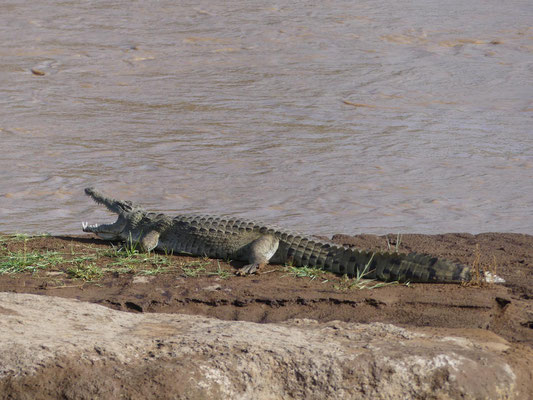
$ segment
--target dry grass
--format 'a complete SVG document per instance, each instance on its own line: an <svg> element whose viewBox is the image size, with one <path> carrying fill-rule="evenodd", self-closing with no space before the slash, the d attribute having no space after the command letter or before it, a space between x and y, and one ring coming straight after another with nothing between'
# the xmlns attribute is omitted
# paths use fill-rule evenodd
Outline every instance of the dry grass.
<svg viewBox="0 0 533 400"><path fill-rule="evenodd" d="M479 244L477 244L474 253L474 260L472 264L471 271L471 277L470 281L464 283L464 286L485 287L494 285L494 282L487 282L485 279L486 273L489 273L496 277L497 273L497 267L496 258L494 255L492 263L487 264L481 263L481 256L482 256Z"/></svg>

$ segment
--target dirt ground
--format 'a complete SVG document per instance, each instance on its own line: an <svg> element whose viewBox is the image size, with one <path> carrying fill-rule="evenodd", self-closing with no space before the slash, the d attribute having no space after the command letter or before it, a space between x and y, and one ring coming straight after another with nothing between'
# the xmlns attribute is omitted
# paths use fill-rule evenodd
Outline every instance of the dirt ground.
<svg viewBox="0 0 533 400"><path fill-rule="evenodd" d="M371 289L359 289L348 279L328 273L302 270L302 277L289 267L271 265L262 270L260 274L246 277L235 276L234 271L243 264L208 259L159 254L144 255L121 250L91 236L33 237L0 235L0 263L4 272L0 277L0 292L28 293L77 299L107 306L113 309L134 312L197 314L227 320L240 320L265 323L285 321L296 318L308 318L323 322L337 320L348 322L384 322L406 327L451 328L479 328L491 331L511 342L533 347L533 236L521 234L486 233L482 234L403 235L398 246L400 252L422 252L469 264L479 257L482 265L497 269L497 274L506 280L506 284L477 286L450 284L393 284ZM334 242L382 251L388 248L386 236L362 235L354 236L334 235ZM396 247L396 236L389 235L390 246Z"/></svg>

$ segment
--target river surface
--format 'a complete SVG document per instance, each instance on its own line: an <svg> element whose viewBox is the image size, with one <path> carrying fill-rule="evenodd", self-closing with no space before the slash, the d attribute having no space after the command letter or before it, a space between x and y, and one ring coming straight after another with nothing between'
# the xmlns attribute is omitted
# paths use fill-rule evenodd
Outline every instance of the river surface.
<svg viewBox="0 0 533 400"><path fill-rule="evenodd" d="M135 200L150 209L169 213L194 212L234 215L258 219L316 234L417 232L424 233L501 231L533 233L533 4L532 0L292 1L86 1L0 1L0 232L81 233L81 221L110 222L112 217L83 194L83 187L94 186L118 198Z"/></svg>

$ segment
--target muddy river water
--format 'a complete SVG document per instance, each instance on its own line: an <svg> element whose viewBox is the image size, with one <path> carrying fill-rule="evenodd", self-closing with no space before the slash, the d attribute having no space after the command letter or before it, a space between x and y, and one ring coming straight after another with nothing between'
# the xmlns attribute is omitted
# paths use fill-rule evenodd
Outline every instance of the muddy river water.
<svg viewBox="0 0 533 400"><path fill-rule="evenodd" d="M0 232L79 233L82 220L104 222L106 213L83 195L83 188L92 185L119 198L136 200L158 211L218 213L260 219L318 234L410 232L428 233L501 231L533 233L533 2L526 0L298 1L89 1L41 1L3 0L0 4Z"/></svg>

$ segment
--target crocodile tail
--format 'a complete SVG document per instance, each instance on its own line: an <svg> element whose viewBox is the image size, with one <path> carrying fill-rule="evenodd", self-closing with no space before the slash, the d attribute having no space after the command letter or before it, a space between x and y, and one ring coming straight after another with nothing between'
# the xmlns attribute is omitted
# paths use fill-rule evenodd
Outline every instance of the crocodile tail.
<svg viewBox="0 0 533 400"><path fill-rule="evenodd" d="M406 254L383 252L372 252L359 250L355 248L348 248L332 245L327 252L322 252L322 267L332 272L352 276L362 276L369 279L376 279L384 281L452 283L467 281L471 279L470 267L428 255L415 253Z"/></svg>
<svg viewBox="0 0 533 400"><path fill-rule="evenodd" d="M127 213L132 211L134 207L131 201L123 201L114 199L106 196L100 192L91 187L85 189L85 193L93 199L96 203L104 205L108 210L117 214Z"/></svg>
<svg viewBox="0 0 533 400"><path fill-rule="evenodd" d="M374 270L375 278L380 280L391 281L410 282L457 283L471 281L471 268L467 266L444 259L441 259L431 255L415 253L404 254L394 253L376 253L369 267Z"/></svg>

